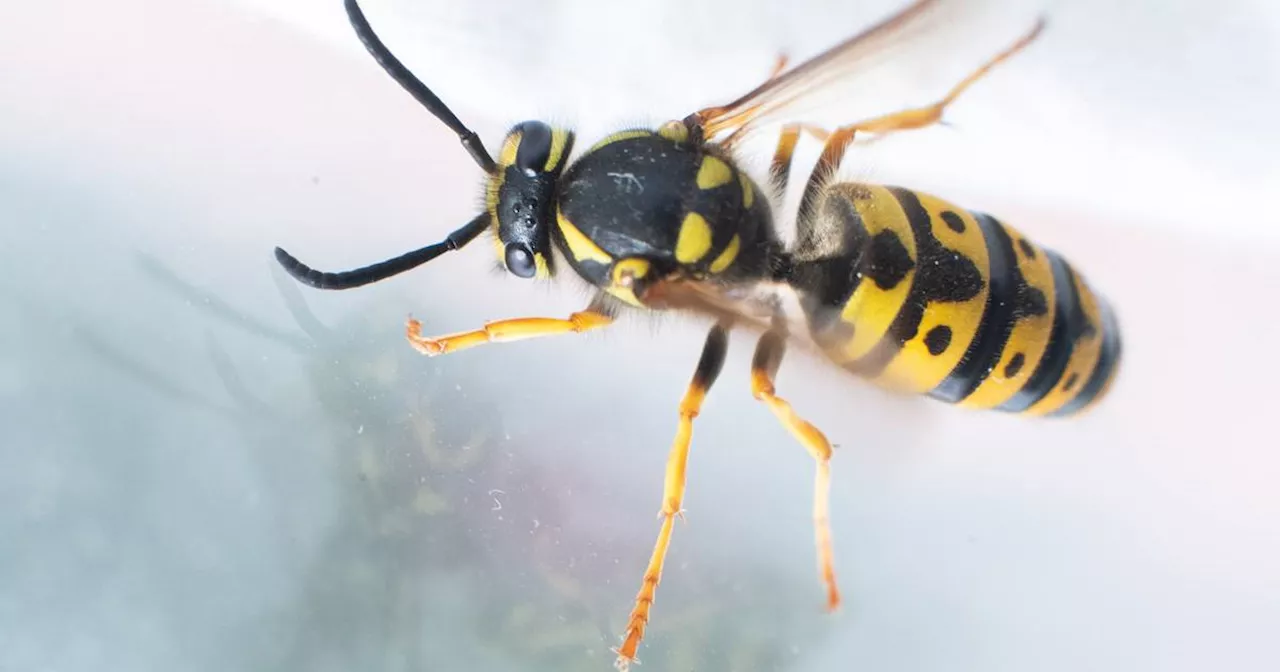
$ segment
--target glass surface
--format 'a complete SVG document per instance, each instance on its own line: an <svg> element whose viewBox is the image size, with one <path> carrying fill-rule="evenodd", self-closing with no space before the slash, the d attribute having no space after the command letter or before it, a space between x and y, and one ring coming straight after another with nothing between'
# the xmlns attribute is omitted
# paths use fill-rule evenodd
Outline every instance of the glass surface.
<svg viewBox="0 0 1280 672"><path fill-rule="evenodd" d="M601 333L494 346L431 360L415 354L402 337L410 313L439 334L510 316L567 316L590 297L580 282L533 283L497 274L487 241L388 282L349 292L315 292L284 277L270 256L275 244L322 268L349 268L433 242L475 214L480 174L451 136L379 72L344 30L336 2L322 13L284 2L266 20L242 3L60 0L0 7L0 670L608 670L656 534L665 459L707 324L680 317L630 319ZM1134 670L1272 669L1280 617L1280 462L1270 415L1279 367L1267 353L1280 334L1272 307L1280 259L1262 161L1280 148L1251 124L1276 106L1274 72L1247 50L1266 23L1262 9L1234 47L1214 28L1192 42L1173 39L1193 20L1172 11L1133 51L1170 57L1120 67L1092 89L1100 55L1077 47L1091 36L1118 58L1120 43L1069 9L1041 59L973 91L966 123L876 149L868 172L986 208L1068 255L1119 308L1127 342L1121 378L1104 405L1076 422L1047 422L972 413L875 391L794 350L783 364L777 389L837 444L832 502L837 574L847 604L837 615L823 614L811 525L813 461L749 393L750 334L734 335L726 368L695 425L688 491L641 656L642 670ZM601 71L560 69L572 54L609 41L580 27L624 20L611 12L557 4L564 44L535 59L537 40L517 30L491 51L461 31L493 36L445 4L370 3L419 64L436 48L456 50L443 81L492 150L507 124L548 110L576 109L586 147L628 104L626 86L591 84ZM776 45L798 42L810 26L826 39L852 32L822 12L856 10L812 1L738 20L758 46L719 50L697 72L720 96L766 73ZM613 47L654 59L609 52L595 68L642 70L631 96L668 95L635 116L658 121L708 102L692 82L658 86L692 33L646 18ZM1218 88L1199 65L1180 89L1172 73L1196 54L1216 54L1242 74ZM506 62L494 85L523 80L509 111L492 107L492 89L474 73ZM1183 122L1227 108L1233 121L1182 147ZM1095 131L1053 168L1072 114ZM1163 201L1138 167L1164 164L1171 191ZM1141 107L1202 86L1183 109ZM990 144L1017 109L1016 139ZM1073 162L1092 156L1111 188ZM1097 155L1136 137L1130 154Z"/></svg>

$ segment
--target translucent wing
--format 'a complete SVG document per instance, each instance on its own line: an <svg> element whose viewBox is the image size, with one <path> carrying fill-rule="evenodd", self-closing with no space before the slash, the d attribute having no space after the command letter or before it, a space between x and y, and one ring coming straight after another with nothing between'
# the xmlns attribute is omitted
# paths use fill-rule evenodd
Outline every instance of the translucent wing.
<svg viewBox="0 0 1280 672"><path fill-rule="evenodd" d="M892 81L876 78L886 76L886 64L896 69L905 67L911 58L927 55L932 62L956 60L949 55L945 60L937 55L937 50L946 47L949 38L962 38L965 43L982 45L988 42L982 31L976 30L972 19L978 18L971 5L955 1L933 0L916 0L912 4L872 26L789 70L777 73L758 87L729 103L700 110L692 116L701 122L706 139L723 140L724 134L730 133L735 141L764 125L784 120L795 121L799 116L824 106L825 98L855 95L862 100L871 91L881 91ZM847 117L844 122L858 121Z"/></svg>

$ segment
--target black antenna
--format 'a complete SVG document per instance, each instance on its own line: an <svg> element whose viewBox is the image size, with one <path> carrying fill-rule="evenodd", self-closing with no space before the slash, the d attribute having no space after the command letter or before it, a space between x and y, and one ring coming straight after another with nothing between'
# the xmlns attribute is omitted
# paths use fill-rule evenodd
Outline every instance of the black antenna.
<svg viewBox="0 0 1280 672"><path fill-rule="evenodd" d="M466 127L446 105L396 58L373 31L355 0L345 0L345 6L349 19L362 43L382 68L422 105L458 135L464 147L479 166L487 173L493 174L496 169L495 163L484 147L477 134Z"/></svg>
<svg viewBox="0 0 1280 672"><path fill-rule="evenodd" d="M447 252L461 248L475 238L489 226L490 220L487 212L481 214L467 224L448 235L445 240L379 263L350 271L337 273L320 272L305 265L279 247L275 248L275 257L284 269L295 279L314 288L335 290L348 289L376 282L404 272L430 261Z"/></svg>

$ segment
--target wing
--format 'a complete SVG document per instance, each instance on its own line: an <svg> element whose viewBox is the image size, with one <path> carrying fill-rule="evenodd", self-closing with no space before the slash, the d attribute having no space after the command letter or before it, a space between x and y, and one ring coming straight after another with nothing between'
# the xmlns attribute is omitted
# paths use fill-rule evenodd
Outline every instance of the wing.
<svg viewBox="0 0 1280 672"><path fill-rule="evenodd" d="M860 98L872 91L881 90L894 80L885 80L887 65L899 70L914 57L925 57L932 62L955 60L951 54L944 58L937 55L938 50L946 47L951 38L960 38L969 44L987 42L972 20L979 17L972 6L952 0L915 0L912 4L872 26L791 69L775 74L759 86L731 102L697 111L691 117L701 123L705 138L714 141L728 132L734 141L772 122L794 119L824 105L823 96L846 96L855 92Z"/></svg>

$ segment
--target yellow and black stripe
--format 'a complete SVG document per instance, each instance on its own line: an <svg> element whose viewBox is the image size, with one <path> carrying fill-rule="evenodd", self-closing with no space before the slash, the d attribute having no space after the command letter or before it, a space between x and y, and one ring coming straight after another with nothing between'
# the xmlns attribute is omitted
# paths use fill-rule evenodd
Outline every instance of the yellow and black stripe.
<svg viewBox="0 0 1280 672"><path fill-rule="evenodd" d="M1116 321L1109 306L1060 255L1035 245L1016 230L986 214L965 210L934 196L905 188L838 182L823 189L810 215L800 222L793 283L800 288L813 336L839 365L884 386L968 407L1038 415L1067 415L1079 412L1103 396L1118 367L1121 344Z"/></svg>

